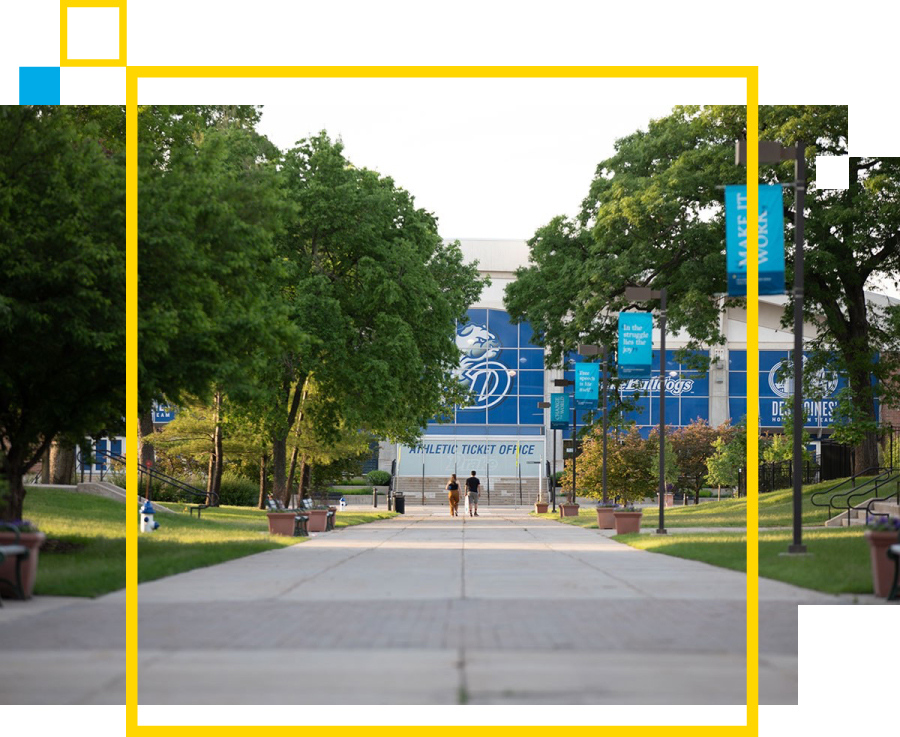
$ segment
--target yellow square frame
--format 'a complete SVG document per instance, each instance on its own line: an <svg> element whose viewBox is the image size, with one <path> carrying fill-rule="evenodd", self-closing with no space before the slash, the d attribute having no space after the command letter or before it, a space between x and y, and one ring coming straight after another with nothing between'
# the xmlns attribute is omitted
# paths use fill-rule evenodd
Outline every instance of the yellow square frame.
<svg viewBox="0 0 900 737"><path fill-rule="evenodd" d="M756 242L758 233L758 66L538 66L508 67L502 66L362 67L358 66L238 67L128 67L126 71L126 134L127 138L126 229L126 390L127 416L138 417L137 328L138 190L137 103L138 81L142 78L580 78L742 78L746 81L747 143L748 242ZM755 464L749 464L747 491L747 629L746 633L747 703L746 725L604 726L604 735L683 735L698 736L758 734L758 521L757 470ZM138 516L129 514L126 523L126 735L189 734L193 737L262 733L279 736L296 735L297 726L139 726L138 721L138 629L137 562ZM752 258L748 260L747 309L748 323L747 375L758 374L758 263ZM137 506L137 422L128 421L126 445L126 483L130 505ZM338 730L365 729L368 734L410 737L423 730L448 737L459 732L458 726L372 726L360 728L344 726ZM499 727L464 727L514 737L543 737L552 726L503 726ZM758 389L748 385L747 426L758 426ZM563 726L567 733L582 737L594 737L597 726ZM755 458L758 452L756 433L747 433L748 457ZM85 0L85 5L98 6L98 0Z"/></svg>
<svg viewBox="0 0 900 737"><path fill-rule="evenodd" d="M122 67L127 65L126 51L127 47L127 16L126 12L127 0L60 0L60 67ZM119 42L118 59L68 59L67 12L69 8L117 8L119 12Z"/></svg>

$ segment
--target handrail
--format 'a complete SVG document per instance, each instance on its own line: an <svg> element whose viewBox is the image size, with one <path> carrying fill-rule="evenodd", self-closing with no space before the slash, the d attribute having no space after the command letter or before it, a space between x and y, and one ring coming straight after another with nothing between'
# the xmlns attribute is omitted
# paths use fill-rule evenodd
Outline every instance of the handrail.
<svg viewBox="0 0 900 737"><path fill-rule="evenodd" d="M869 467L830 487L813 493L810 497L810 505L821 507L827 507L830 515L830 509L841 509L834 504L834 500L846 494L854 494L857 490L856 482L859 478L870 475L875 471L873 478L869 479L859 488L863 488L876 481L886 474L890 475L890 469L879 466ZM851 488L842 494L835 494L835 492L847 483L851 483ZM826 494L828 495L827 504L818 501L817 499Z"/></svg>
<svg viewBox="0 0 900 737"><path fill-rule="evenodd" d="M859 497L864 497L871 493L876 501L880 501L877 497L878 489L883 486L900 480L900 473L888 471L874 478L869 482L845 494L846 498L846 506L838 508L836 505L834 510L838 510L842 513L846 510L848 517L848 527L850 524L850 510L857 508L853 503L853 499ZM869 508L867 504L866 509L866 523L868 523ZM884 498L889 498L894 495L891 494Z"/></svg>
<svg viewBox="0 0 900 737"><path fill-rule="evenodd" d="M202 509L218 505L219 495L215 492L207 492L192 486L180 480L142 463L138 462L138 472L143 475L149 475L150 478L159 480L193 496L203 498L203 503L188 507L192 517L195 509L200 519ZM124 456L107 450L93 449L93 455L103 457L123 464L127 461Z"/></svg>
<svg viewBox="0 0 900 737"><path fill-rule="evenodd" d="M887 501L889 499L896 498L899 506L900 504L900 473L885 481L885 485L892 481L896 482L896 491L883 497L872 497L867 503L865 509L866 513L865 522L868 526L870 513L873 516L883 516L890 517L889 513L878 513L872 512L871 508L875 503Z"/></svg>

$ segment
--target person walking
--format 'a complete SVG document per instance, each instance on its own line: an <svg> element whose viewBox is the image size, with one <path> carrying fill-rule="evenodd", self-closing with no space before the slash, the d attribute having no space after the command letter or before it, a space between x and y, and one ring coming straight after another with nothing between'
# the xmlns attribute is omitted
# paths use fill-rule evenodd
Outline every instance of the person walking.
<svg viewBox="0 0 900 737"><path fill-rule="evenodd" d="M458 506L460 498L459 489L456 474L452 474L447 483L445 488L449 493L449 503L451 516L458 516Z"/></svg>
<svg viewBox="0 0 900 737"><path fill-rule="evenodd" d="M478 498L480 490L480 481L476 475L476 471L473 470L470 477L466 479L466 494L468 507L470 516L479 516L477 510L478 502Z"/></svg>

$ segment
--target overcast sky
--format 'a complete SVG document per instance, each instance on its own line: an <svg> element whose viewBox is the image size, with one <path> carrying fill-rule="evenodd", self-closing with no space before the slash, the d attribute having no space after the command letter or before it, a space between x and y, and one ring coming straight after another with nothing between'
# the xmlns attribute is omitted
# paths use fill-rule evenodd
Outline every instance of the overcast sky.
<svg viewBox="0 0 900 737"><path fill-rule="evenodd" d="M681 98L681 102L697 102L698 91L684 88L684 80L670 81L664 90L657 81L653 90L635 91L634 80L627 86L604 80L301 80L292 95L278 94L279 103L265 104L260 128L278 147L288 148L301 138L324 129L343 140L347 157L357 166L378 170L415 196L417 204L438 216L440 233L447 238L495 238L526 239L557 214L576 214L587 192L597 164L614 153L614 141L669 113L679 98L679 83L689 99ZM711 93L722 101L722 84Z"/></svg>

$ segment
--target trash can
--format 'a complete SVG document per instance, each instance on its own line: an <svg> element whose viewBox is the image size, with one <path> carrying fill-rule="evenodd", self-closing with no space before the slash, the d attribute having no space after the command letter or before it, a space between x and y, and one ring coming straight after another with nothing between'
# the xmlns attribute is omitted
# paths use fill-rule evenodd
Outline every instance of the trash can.
<svg viewBox="0 0 900 737"><path fill-rule="evenodd" d="M394 511L400 514L405 514L405 500L404 496L402 492L398 492L393 495Z"/></svg>

